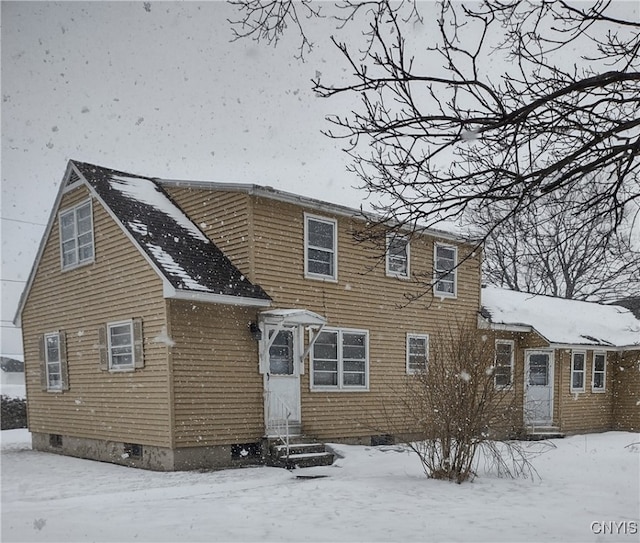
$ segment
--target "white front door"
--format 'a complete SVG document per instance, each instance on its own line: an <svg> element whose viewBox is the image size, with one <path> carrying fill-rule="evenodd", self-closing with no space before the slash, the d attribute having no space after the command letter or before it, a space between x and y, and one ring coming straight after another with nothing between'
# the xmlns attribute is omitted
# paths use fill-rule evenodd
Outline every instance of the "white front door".
<svg viewBox="0 0 640 543"><path fill-rule="evenodd" d="M553 351L527 351L525 358L524 416L525 423L529 425L552 425L553 413Z"/></svg>
<svg viewBox="0 0 640 543"><path fill-rule="evenodd" d="M279 330L275 327L267 326L266 331L268 340L274 339L266 354L265 391L265 423L268 436L283 436L287 431L291 435L299 434L301 429L300 386L300 378L299 327L286 327Z"/></svg>

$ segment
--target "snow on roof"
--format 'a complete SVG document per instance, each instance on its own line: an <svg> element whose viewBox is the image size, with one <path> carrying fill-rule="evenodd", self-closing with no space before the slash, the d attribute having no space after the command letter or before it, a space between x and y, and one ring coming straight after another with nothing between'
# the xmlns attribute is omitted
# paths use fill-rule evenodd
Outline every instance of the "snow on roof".
<svg viewBox="0 0 640 543"><path fill-rule="evenodd" d="M270 299L261 287L252 284L196 225L159 185L155 180L80 162L71 161L80 174L95 191L103 203L115 216L138 246L144 252L174 289L189 292L256 299L262 301Z"/></svg>
<svg viewBox="0 0 640 543"><path fill-rule="evenodd" d="M125 195L140 202L153 207L159 211L165 214L187 231L190 235L197 239L203 240L206 243L210 243L208 239L185 214L180 208L168 199L166 194L152 181L148 179L137 177L117 175L112 175L110 182L111 186Z"/></svg>
<svg viewBox="0 0 640 543"><path fill-rule="evenodd" d="M488 315L492 324L525 325L533 328L552 344L613 346L618 347L640 346L640 321L626 308L614 305L604 305L596 303L579 301L513 291L490 286L482 287L482 299L483 313Z"/></svg>
<svg viewBox="0 0 640 543"><path fill-rule="evenodd" d="M322 325L326 324L327 319L319 314L303 309L275 309L262 311L260 314L262 318L273 318L284 322L288 324L309 325Z"/></svg>

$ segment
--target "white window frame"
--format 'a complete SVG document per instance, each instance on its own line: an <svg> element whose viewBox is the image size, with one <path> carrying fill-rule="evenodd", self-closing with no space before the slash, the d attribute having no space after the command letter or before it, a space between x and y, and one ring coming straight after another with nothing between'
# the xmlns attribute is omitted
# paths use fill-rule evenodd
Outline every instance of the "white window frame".
<svg viewBox="0 0 640 543"><path fill-rule="evenodd" d="M427 370L429 358L429 334L424 334L408 333L406 337L406 370L407 374L414 374L423 372ZM410 361L412 353L410 348L411 340L413 339L424 340L425 344L425 352L426 358L424 368L420 369L411 366Z"/></svg>
<svg viewBox="0 0 640 543"><path fill-rule="evenodd" d="M386 234L386 276L404 279L408 279L410 276L410 242L409 237L392 232ZM405 268L404 272L397 271L392 269L393 258L390 251L391 245L395 241L400 241L405 243Z"/></svg>
<svg viewBox="0 0 640 543"><path fill-rule="evenodd" d="M457 298L457 278L458 256L458 248L454 245L439 243L435 243L434 248L434 291L435 295L442 297ZM446 281L447 283L451 280L441 278L440 275L445 271L438 268L438 249L444 249L453 250L454 254L454 259L453 268L447 272L447 276L450 272L452 276L453 288L453 292L440 290L438 287L440 283Z"/></svg>
<svg viewBox="0 0 640 543"><path fill-rule="evenodd" d="M593 353L592 376L592 393L602 393L606 392L606 374L607 360L606 353L602 351L597 351ZM602 357L603 361L603 367L602 371L596 371L596 357ZM595 377L597 373L602 373L602 387L595 387Z"/></svg>
<svg viewBox="0 0 640 543"><path fill-rule="evenodd" d="M133 320L120 321L107 323L106 327L107 335L107 342L108 364L109 371L117 372L120 371L135 371L135 342ZM113 360L113 350L115 346L112 345L111 330L116 327L120 327L123 326L128 326L130 337L130 342L127 346L130 348L131 364L120 364L114 365ZM117 346L119 349L125 346Z"/></svg>
<svg viewBox="0 0 640 543"><path fill-rule="evenodd" d="M93 263L95 260L95 244L93 218L92 201L89 199L69 208L63 210L58 214L60 254L61 267L63 271L74 269L81 266ZM90 245L91 249L91 256L80 259L80 246L79 241L80 235L78 232L78 211L85 207L89 207L89 214L90 230L82 234L83 235L89 232L91 239ZM69 215L73 215L73 233L72 238L64 239L63 234L63 219ZM73 251L74 261L70 263L65 264L65 257L64 244L71 241L75 242ZM86 244L81 247L88 247L90 244Z"/></svg>
<svg viewBox="0 0 640 543"><path fill-rule="evenodd" d="M571 364L570 387L570 391L576 393L581 393L585 392L586 368L586 362L587 360L586 351L580 350L573 350L571 356ZM582 388L574 387L574 375L582 373ZM575 365L577 355L582 356L583 366L581 370L576 368L576 363Z"/></svg>
<svg viewBox="0 0 640 543"><path fill-rule="evenodd" d="M345 328L330 328L324 327L321 333L328 332L337 334L337 385L316 385L314 381L315 370L314 349L313 347L310 352L310 389L316 391L365 392L369 391L369 368L370 364L369 355L369 330ZM365 381L365 386L344 385L343 346L343 334L359 334L365 337L364 345L365 349L365 371L364 375Z"/></svg>
<svg viewBox="0 0 640 543"><path fill-rule="evenodd" d="M513 386L514 378L515 347L515 343L513 340L497 339L495 341L494 375L494 385L496 389L508 389ZM507 367L498 365L498 345L502 344L510 346L509 379L509 384L499 384L496 382L497 376L497 371L498 367Z"/></svg>
<svg viewBox="0 0 640 543"><path fill-rule="evenodd" d="M53 332L44 334L44 346L45 366L47 391L59 391L63 390L63 379L61 349L61 341L59 332ZM50 360L49 358L48 339L55 338L57 343L58 359L56 360ZM50 365L53 364L57 364L59 369L58 372L58 385L51 385L51 378Z"/></svg>
<svg viewBox="0 0 640 543"><path fill-rule="evenodd" d="M327 281L337 282L338 274L338 224L336 219L304 213L304 272L305 278L315 279ZM309 244L309 237L310 233L309 222L311 221L328 224L332 226L333 232L333 245L331 249L320 247L315 247ZM333 267L332 274L323 274L309 271L309 250L312 249L326 252L332 255L332 259Z"/></svg>

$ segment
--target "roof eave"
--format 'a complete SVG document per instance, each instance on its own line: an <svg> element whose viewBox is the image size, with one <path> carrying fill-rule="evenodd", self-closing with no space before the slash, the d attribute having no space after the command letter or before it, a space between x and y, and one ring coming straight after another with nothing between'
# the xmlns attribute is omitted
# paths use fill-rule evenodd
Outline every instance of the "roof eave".
<svg viewBox="0 0 640 543"><path fill-rule="evenodd" d="M262 298L257 298L219 294L209 292L193 291L178 289L172 287L165 283L164 294L164 298L170 299L190 301L226 305L249 307L271 307L271 300Z"/></svg>
<svg viewBox="0 0 640 543"><path fill-rule="evenodd" d="M157 178L154 180L163 185L185 188L191 188L220 191L238 192L245 193L251 196L256 196L307 207L317 211L352 218L360 218L364 220L376 220L380 218L373 213L360 210L284 191L267 186L253 184L231 183L225 183L202 181L174 180ZM477 244L481 240L432 227L425 227L418 230L422 234L426 234L452 241Z"/></svg>
<svg viewBox="0 0 640 543"><path fill-rule="evenodd" d="M523 333L530 332L534 331L534 328L529 325L520 324L502 323L495 323L478 312L478 328L483 329L488 329L496 331L517 332ZM539 334L540 336L539 332L535 331Z"/></svg>

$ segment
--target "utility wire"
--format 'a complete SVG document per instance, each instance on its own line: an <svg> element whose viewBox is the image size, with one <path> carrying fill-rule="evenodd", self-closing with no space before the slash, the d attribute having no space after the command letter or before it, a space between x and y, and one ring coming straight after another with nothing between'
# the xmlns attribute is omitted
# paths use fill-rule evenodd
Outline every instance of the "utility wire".
<svg viewBox="0 0 640 543"><path fill-rule="evenodd" d="M22 283L26 283L26 280L22 280L8 279L0 279L0 281L5 282L11 282Z"/></svg>
<svg viewBox="0 0 640 543"><path fill-rule="evenodd" d="M5 220L15 222L33 225L40 226L46 226L46 224L33 222L31 221L20 220L11 218L4 217L0 217L1 220Z"/></svg>

